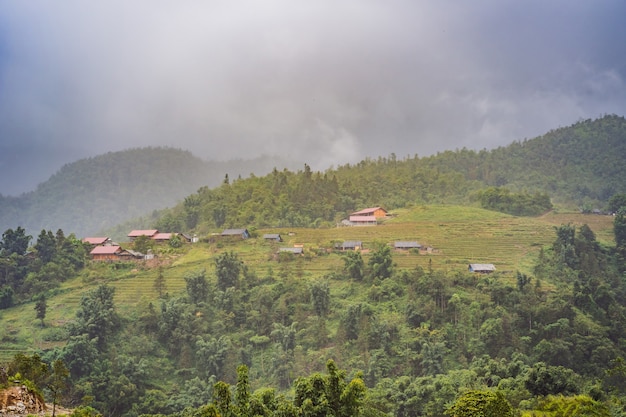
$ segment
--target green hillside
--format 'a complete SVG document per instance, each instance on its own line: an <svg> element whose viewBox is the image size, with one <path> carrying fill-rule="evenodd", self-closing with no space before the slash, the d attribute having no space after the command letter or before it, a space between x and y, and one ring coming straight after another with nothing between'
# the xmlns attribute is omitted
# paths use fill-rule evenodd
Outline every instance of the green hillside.
<svg viewBox="0 0 626 417"><path fill-rule="evenodd" d="M170 148L139 148L113 152L67 164L34 191L15 197L0 197L0 230L21 226L34 235L45 229L55 230L60 229L70 231L81 237L93 234L133 218L174 205L203 186L215 186L221 183L225 174L229 173L234 177L255 172L261 174L285 163L277 158L260 157L253 160L237 160L225 162L204 161L183 150Z"/></svg>
<svg viewBox="0 0 626 417"><path fill-rule="evenodd" d="M590 381L603 376L596 362L577 362L576 355L584 355L582 346L570 346L572 357L565 362L544 348L584 337L607 350L608 360L623 354L619 345L606 336L609 326L592 315L562 304L571 302L572 283L557 278L538 277L536 265L540 250L550 248L555 240L555 228L568 223L579 230L588 224L602 246L613 245L613 217L551 212L537 218L517 217L471 207L440 205L426 205L394 210L391 218L373 227L293 228L253 229L254 238L229 240L206 234L201 242L180 247L157 246L158 262L117 266L93 262L77 276L49 293L45 327L35 317L33 301L0 311L2 323L0 361L9 361L17 352L43 352L44 357L61 357L69 363L76 386L72 395L77 405L81 395L90 394L80 387L100 372L91 367L76 368L77 350L93 344L94 362L108 360L107 391L95 394L95 407L117 416L109 407L117 394L116 378L131 378L134 384L125 413L131 413L132 403L141 412L173 412L186 405L198 406L210 399L212 375L233 385L240 362L249 365L251 389L270 386L286 390L296 377L323 370L329 358L350 374L362 370L371 395L386 412L397 414L398 400L384 397L399 392L398 384L413 382L401 389L414 389L413 384L442 384L453 390L440 397L430 392L420 407L433 407L437 401L452 401L464 385L457 372L481 382L471 387L489 387L480 367L507 364L514 355L522 372L506 377L511 385L507 398L518 408L520 399L533 397L522 384L533 363L545 361L550 366L566 366ZM70 323L82 321L75 316L86 306L81 301L103 283L114 289L114 303L120 323L108 336L106 345L78 340ZM351 279L345 271L345 254L332 250L335 241L362 240L365 271L380 248L398 240L417 240L425 247L423 251L390 251L395 270L389 278L364 275L360 280ZM215 262L229 253L245 266L233 287L222 292ZM206 299L198 303L191 302L186 280L203 272L209 285ZM467 271L467 263L494 263L497 273L478 276ZM304 256L277 257L277 248L303 244ZM519 289L518 272L531 277L532 291ZM327 303L317 304L313 288L327 291ZM285 242L266 242L263 233L280 233ZM159 295L154 283L161 274L166 294ZM434 365L427 361L429 346L438 349ZM530 308L534 317L529 332L526 315ZM577 389L586 393L592 386L580 383ZM554 333L557 323L565 334ZM134 381L130 369L143 381ZM156 392L164 397L154 404ZM443 415L443 407L438 412L424 415ZM490 334L485 326L495 326Z"/></svg>
<svg viewBox="0 0 626 417"><path fill-rule="evenodd" d="M556 204L571 208L604 209L611 195L625 192L626 122L622 116L606 116L596 120L587 120L551 131L540 137L516 142L493 150L470 151L466 149L445 151L429 157L391 155L340 166L321 172L313 172L305 165L302 171L288 171L297 163L265 157L225 162L203 161L185 151L166 148L144 148L111 153L67 164L34 191L18 197L0 197L0 231L22 225L33 235L43 229L71 231L79 237L108 230L115 235L114 226L129 221L147 227L155 224L164 214L159 210L181 204L173 215L160 222L160 228L186 230L200 226L200 230L218 229L224 224L271 226L316 227L325 223L333 224L359 207L381 205L391 210L417 204L476 204L481 190L492 186L517 193L543 193ZM227 190L213 189L223 182L227 174L231 186ZM272 174L257 178L273 169Z"/></svg>
<svg viewBox="0 0 626 417"><path fill-rule="evenodd" d="M454 403L490 393L522 415L546 415L559 407L582 407L592 415L623 415L626 409L626 280L626 191L623 181L624 118L610 116L550 132L544 136L491 151L450 150L431 157L379 158L314 173L307 164L299 171L273 169L267 176L220 176L219 185L195 187L169 209L143 210L135 219L106 230L125 249L155 252L156 260L129 262L89 262L89 248L78 239L74 228L44 230L31 241L24 228L6 229L0 242L0 364L5 362L6 376L0 372L0 386L18 373L30 381L38 377L31 363L64 363L70 375L61 402L68 406L89 406L107 416L137 417L145 413L176 416L245 415L242 396L255 403L258 416L326 415L323 403L312 406L314 391L331 382L335 363L347 379L368 391L348 408L369 416L443 416ZM142 228L194 234L201 240L193 244L154 243L148 239L126 242L128 230ZM383 206L389 214L375 226L345 226L350 212L373 206ZM81 217L79 199L96 198L105 211L113 210L89 184L76 178L85 194L73 194L75 224L100 222L99 215ZM191 155L181 151L179 162L164 156L163 166L153 172L145 167L124 177L135 178L151 171L163 194L181 182L166 186L163 173L185 163ZM128 198L132 189L143 202L155 190L139 180L106 185ZM224 228L247 228L252 237L246 239L220 237ZM469 272L468 264L494 264L496 271L485 275ZM394 241L418 241L422 248L405 251L392 249ZM345 241L362 241L360 251L340 251L337 246ZM238 395L238 407L228 411L224 404L228 391ZM118 174L134 153L114 157ZM65 180L59 181L46 197L56 202ZM280 233L284 242L265 241L265 233ZM302 246L303 254L280 253L279 249ZM615 215L591 214L592 209L610 207ZM66 167L61 179L80 177L83 168L68 176ZM254 401L240 391L255 391ZM330 376L315 376L326 369Z"/></svg>

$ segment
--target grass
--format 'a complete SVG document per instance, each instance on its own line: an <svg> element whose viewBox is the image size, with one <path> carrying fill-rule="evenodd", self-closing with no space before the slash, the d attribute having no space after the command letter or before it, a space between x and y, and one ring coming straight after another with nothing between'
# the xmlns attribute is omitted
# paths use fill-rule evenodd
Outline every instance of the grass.
<svg viewBox="0 0 626 417"><path fill-rule="evenodd" d="M549 213L536 218L516 217L471 207L449 206L417 206L394 211L395 217L386 220L382 225L367 227L345 227L322 229L288 228L258 230L258 238L187 245L183 248L160 257L158 263L147 265L133 265L117 270L106 264L92 264L81 276L66 282L49 297L44 329L35 317L34 303L26 303L0 312L0 363L10 359L15 353L56 346L62 342L63 325L74 318L82 295L99 283L106 282L116 288L115 302L120 313L129 317L141 306L158 299L154 283L161 269L168 293L175 295L185 292L185 274L202 269L206 270L208 279L214 280L214 261L216 256L225 251L234 251L245 264L261 278L271 273L278 278L282 272L306 281L314 280L334 271L340 271L344 265L342 255L324 250L332 248L332 243L347 240L361 240L364 245L363 257L366 264L369 258L368 251L378 244L389 244L397 240L417 241L425 247L433 247L432 253L393 252L393 260L399 269L413 269L418 266L447 272L466 271L468 263L493 263L505 279L512 279L516 270L530 274L537 254L541 247L551 244L555 238L554 226L570 223L577 226L588 224L602 244L613 245L612 217L574 213ZM275 253L279 247L290 247L296 244L303 244L306 255L287 262L278 262ZM351 292L349 283L334 282L332 292L346 297ZM285 241L281 243L265 242L261 236L265 233L280 233Z"/></svg>

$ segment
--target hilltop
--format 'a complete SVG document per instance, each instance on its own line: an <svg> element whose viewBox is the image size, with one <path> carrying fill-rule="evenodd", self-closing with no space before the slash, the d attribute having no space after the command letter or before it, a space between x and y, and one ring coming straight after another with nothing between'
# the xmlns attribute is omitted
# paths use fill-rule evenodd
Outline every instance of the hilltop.
<svg viewBox="0 0 626 417"><path fill-rule="evenodd" d="M190 152L172 148L138 148L117 152L113 152L67 164L33 191L17 197L0 197L0 230L22 226L33 236L43 229L57 230L61 229L82 236L95 233L120 223L176 204L202 186L217 186L229 173L234 178L254 172L261 174L268 172L274 167L286 163L275 158L261 157L254 160L236 160L225 162L205 161L193 156Z"/></svg>

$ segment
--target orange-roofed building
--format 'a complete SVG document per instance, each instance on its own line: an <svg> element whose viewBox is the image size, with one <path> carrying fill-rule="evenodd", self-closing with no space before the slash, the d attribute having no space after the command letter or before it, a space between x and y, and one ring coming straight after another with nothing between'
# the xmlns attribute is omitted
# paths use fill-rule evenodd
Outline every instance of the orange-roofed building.
<svg viewBox="0 0 626 417"><path fill-rule="evenodd" d="M387 211L381 207L373 207L371 208L366 208L350 214L351 221L352 221L352 217L361 216L372 216L376 218L384 217L387 215Z"/></svg>

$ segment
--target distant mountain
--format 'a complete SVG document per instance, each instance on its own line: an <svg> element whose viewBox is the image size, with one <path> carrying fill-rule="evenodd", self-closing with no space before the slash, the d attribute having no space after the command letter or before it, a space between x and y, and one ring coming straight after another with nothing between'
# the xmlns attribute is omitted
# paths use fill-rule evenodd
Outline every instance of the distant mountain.
<svg viewBox="0 0 626 417"><path fill-rule="evenodd" d="M5 197L0 195L0 231L22 226L35 238L42 229L51 230L63 229L67 233L75 233L79 238L109 228L126 220L174 205L180 200L203 186L213 187L221 183L227 174L232 178L254 174L264 174L285 163L276 158L260 157L253 160L237 160L225 162L205 161L182 149L160 148L140 148L117 152L113 152L67 164L33 191L17 197Z"/></svg>

